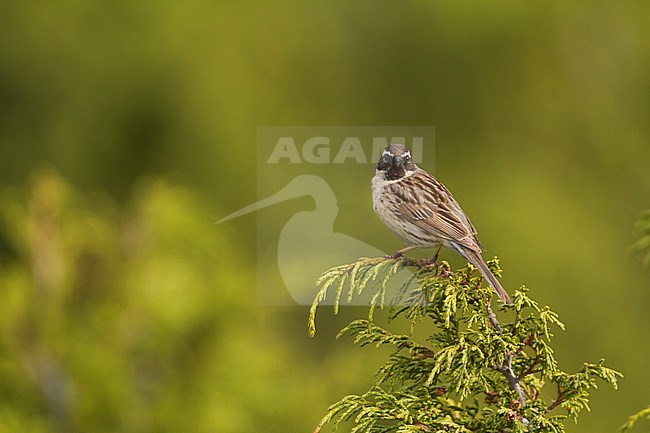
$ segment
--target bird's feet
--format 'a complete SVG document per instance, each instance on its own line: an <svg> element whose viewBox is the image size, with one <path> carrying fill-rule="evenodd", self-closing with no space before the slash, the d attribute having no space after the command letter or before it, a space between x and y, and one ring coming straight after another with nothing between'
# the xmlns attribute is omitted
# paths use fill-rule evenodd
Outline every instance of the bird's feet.
<svg viewBox="0 0 650 433"><path fill-rule="evenodd" d="M435 254L430 261L431 263L437 267L437 261L441 248L441 246L440 245L437 249Z"/></svg>
<svg viewBox="0 0 650 433"><path fill-rule="evenodd" d="M437 269L439 266L437 262L438 256L440 251L440 247L438 247L438 248L435 255L429 260L425 259L417 259L416 263L419 267L424 268L429 268L427 269L433 268Z"/></svg>
<svg viewBox="0 0 650 433"><path fill-rule="evenodd" d="M421 259L417 259L416 264L421 268L438 268L438 263L434 260Z"/></svg>

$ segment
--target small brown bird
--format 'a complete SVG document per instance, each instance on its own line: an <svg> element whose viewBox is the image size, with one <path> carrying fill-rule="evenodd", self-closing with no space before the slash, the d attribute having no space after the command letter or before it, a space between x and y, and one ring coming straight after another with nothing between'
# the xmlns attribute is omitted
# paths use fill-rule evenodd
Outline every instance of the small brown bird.
<svg viewBox="0 0 650 433"><path fill-rule="evenodd" d="M509 296L487 266L481 255L482 248L476 236L476 230L448 189L430 174L417 166L412 160L409 150L402 144L390 144L384 151L376 166L372 184L374 208L379 217L392 233L408 245L395 253L395 257L414 248L439 248L433 260L437 258L440 247L444 246L457 252L478 269L504 303L512 303Z"/></svg>

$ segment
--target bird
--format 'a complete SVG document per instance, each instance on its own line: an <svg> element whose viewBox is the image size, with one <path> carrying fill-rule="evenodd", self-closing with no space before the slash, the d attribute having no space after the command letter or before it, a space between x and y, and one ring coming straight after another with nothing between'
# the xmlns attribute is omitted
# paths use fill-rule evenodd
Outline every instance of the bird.
<svg viewBox="0 0 650 433"><path fill-rule="evenodd" d="M399 143L392 143L385 148L375 168L372 180L372 192L374 209L382 222L393 234L407 245L391 256L397 258L406 252L416 248L437 248L436 254L432 260L434 264L441 247L445 247L458 253L479 270L481 274L492 287L503 303L511 304L511 298L487 266L481 255L483 249L477 237L477 231L448 189L432 175L415 164L407 147Z"/></svg>

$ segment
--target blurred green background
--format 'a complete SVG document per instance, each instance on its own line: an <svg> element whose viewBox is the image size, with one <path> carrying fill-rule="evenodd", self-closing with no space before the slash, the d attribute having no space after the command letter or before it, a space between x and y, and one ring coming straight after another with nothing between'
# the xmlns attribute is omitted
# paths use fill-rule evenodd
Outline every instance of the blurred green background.
<svg viewBox="0 0 650 433"><path fill-rule="evenodd" d="M262 125L436 125L436 173L453 190L477 227L489 254L501 257L505 287L529 286L533 297L557 311L568 328L555 339L556 354L567 371L603 357L626 376L617 392L605 387L593 393L592 409L571 432L612 431L650 401L649 342L650 273L628 251L636 218L650 206L650 3L639 1L604 2L332 1L327 2L171 1L99 1L23 2L8 0L0 8L0 432L299 432L312 431L328 405L346 394L365 391L386 353L333 340L338 328L365 311L349 307L337 318L322 310L316 339L306 337L307 307L262 308L255 303L255 215L217 226L217 219L256 200L256 126ZM399 245L373 216L369 199L351 209L341 196L337 231L359 230L387 250Z"/></svg>

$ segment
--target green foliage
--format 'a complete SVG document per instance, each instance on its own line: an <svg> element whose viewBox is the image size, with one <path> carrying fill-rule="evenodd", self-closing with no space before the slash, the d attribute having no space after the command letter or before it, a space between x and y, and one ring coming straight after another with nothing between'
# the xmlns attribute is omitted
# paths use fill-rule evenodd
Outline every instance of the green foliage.
<svg viewBox="0 0 650 433"><path fill-rule="evenodd" d="M637 254L645 254L643 261L646 267L650 267L650 211L645 211L636 223L636 230L638 234L638 238L631 248L632 253Z"/></svg>
<svg viewBox="0 0 650 433"><path fill-rule="evenodd" d="M644 265L650 268L650 211L645 211L636 223L636 228L638 233L639 239L633 244L631 249L633 253L641 253L645 252ZM643 419L650 420L650 405L628 418L627 422L621 427L621 431L625 432L633 428L637 422Z"/></svg>
<svg viewBox="0 0 650 433"><path fill-rule="evenodd" d="M320 289L310 311L309 328L312 335L315 331L315 310L330 288L334 288L334 305L337 312L346 283L348 298L366 289L374 291L368 319L353 320L338 336L350 335L358 345L390 346L394 351L377 373L375 384L365 394L348 396L331 406L316 431L330 421L335 429L344 422L353 422L352 433L453 431L458 432L517 431L564 432L567 417L576 421L581 410L588 409L589 392L597 387L599 379L616 387L620 373L605 366L602 361L587 363L575 373L560 370L550 345L554 330L565 328L557 315L547 307L542 307L529 297L527 288L515 291L512 305L501 305L499 311L505 322L499 323L491 307L492 291L469 265L452 272L445 261L436 268L412 259L361 259L355 263L330 269L318 281ZM408 334L395 333L378 325L373 317L373 310L385 307L385 288L390 278L407 266L415 270L390 303L389 322L404 320L411 326ZM432 331L425 337L418 339L415 332L420 326ZM497 259L488 262L496 274L500 272Z"/></svg>
<svg viewBox="0 0 650 433"><path fill-rule="evenodd" d="M272 318L264 316L250 299L252 276L246 272L246 262L234 243L214 228L215 214L200 196L182 187L157 179L140 182L129 205L119 206L104 195L82 194L54 172L36 174L29 188L0 188L0 432L155 432L204 431L234 432L300 430L293 411L307 411L311 406L297 392L307 384L317 389L300 370L291 373L296 383L282 375L285 366L298 356L288 343L280 351L260 347L259 341L278 341ZM280 386L289 391L287 399L272 398ZM261 320L241 320L245 317L255 317Z"/></svg>
<svg viewBox="0 0 650 433"><path fill-rule="evenodd" d="M650 420L650 405L644 409L641 410L635 414L629 417L628 421L620 428L621 432L625 432L631 429L635 426L637 422L643 419Z"/></svg>

